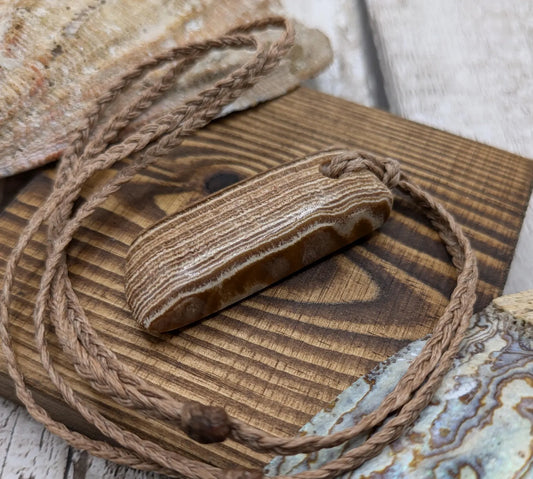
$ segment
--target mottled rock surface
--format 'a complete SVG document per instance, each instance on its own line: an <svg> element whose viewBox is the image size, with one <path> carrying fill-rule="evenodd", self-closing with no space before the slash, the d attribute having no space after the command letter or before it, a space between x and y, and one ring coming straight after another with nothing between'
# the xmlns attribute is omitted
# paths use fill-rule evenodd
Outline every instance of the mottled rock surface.
<svg viewBox="0 0 533 479"><path fill-rule="evenodd" d="M21 0L0 3L0 177L31 169L58 158L68 143L71 133L79 128L90 105L125 73L142 60L173 47L216 37L239 25L282 12L277 0L153 0L141 2L86 0L48 2L44 0ZM224 113L249 107L288 92L301 82L317 73L331 61L332 55L327 38L319 32L298 25L295 46L277 69L229 107ZM251 58L252 52L244 50L214 52L181 77L174 87L140 119L145 122L170 110ZM115 107L119 108L139 93L143 84L142 80L125 94ZM280 32L267 32L260 38L267 42ZM162 75L167 70L164 66L147 79Z"/></svg>

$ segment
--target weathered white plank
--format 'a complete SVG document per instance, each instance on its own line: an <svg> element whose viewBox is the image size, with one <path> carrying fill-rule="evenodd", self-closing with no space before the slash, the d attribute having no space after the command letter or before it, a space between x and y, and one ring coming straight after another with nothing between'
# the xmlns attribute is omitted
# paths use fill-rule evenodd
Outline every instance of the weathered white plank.
<svg viewBox="0 0 533 479"><path fill-rule="evenodd" d="M85 452L79 451L74 451L63 479L114 479L118 478L125 479L152 479L163 478L165 477L154 473L139 471L126 467L117 465L99 458L92 456Z"/></svg>
<svg viewBox="0 0 533 479"><path fill-rule="evenodd" d="M0 479L112 479L118 477L124 479L156 479L165 477L154 473L145 472L136 470L94 457L83 451L79 451L72 448L60 438L51 434L42 426L31 418L23 408L8 400L0 398Z"/></svg>
<svg viewBox="0 0 533 479"><path fill-rule="evenodd" d="M385 86L392 111L420 122L434 126L533 158L533 130L530 126L533 115L533 40L533 2L526 0L493 1L461 0L384 0L367 3L385 80Z"/></svg>
<svg viewBox="0 0 533 479"><path fill-rule="evenodd" d="M298 20L306 26L319 29L327 35L330 40L334 55L334 59L331 66L314 79L306 82L306 86L368 106L378 106L378 85L373 65L372 52L368 49L368 44L370 35L366 35L367 30L366 19L363 2L358 0L280 0L288 16Z"/></svg>
<svg viewBox="0 0 533 479"><path fill-rule="evenodd" d="M533 196L532 194L526 213L512 263L504 290L504 294L509 294L527 290L533 288Z"/></svg>
<svg viewBox="0 0 533 479"><path fill-rule="evenodd" d="M63 477L67 463L69 447L64 441L50 433L43 427L32 419L24 409L7 400L0 398L0 477L4 479L55 479Z"/></svg>
<svg viewBox="0 0 533 479"><path fill-rule="evenodd" d="M385 84L386 93L392 111L402 116L533 158L533 2L529 0L491 1L463 0L381 0L367 3ZM505 290L509 293L533 288L533 205L530 204Z"/></svg>

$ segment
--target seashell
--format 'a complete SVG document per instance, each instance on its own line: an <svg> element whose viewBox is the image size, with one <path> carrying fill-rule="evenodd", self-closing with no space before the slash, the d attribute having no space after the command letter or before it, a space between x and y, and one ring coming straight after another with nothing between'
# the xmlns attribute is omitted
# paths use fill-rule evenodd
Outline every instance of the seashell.
<svg viewBox="0 0 533 479"><path fill-rule="evenodd" d="M376 456L355 470L342 476L346 479L378 477L382 478L475 477L494 479L517 477L530 477L533 470L532 408L533 400L533 291L529 291L529 306L524 306L518 315L500 310L510 300L496 301L484 311L472 317L470 328L451 369L445 376L433 399L410 429ZM320 412L301 429L302 434L325 435L354 425L359 419L373 410L393 388L415 357L419 354L427 339L422 339L412 343L356 382L336 398L331 407ZM276 474L291 475L302 471L319 467L361 443L362 438L356 438L346 444L312 454L276 458L264 469L267 476Z"/></svg>
<svg viewBox="0 0 533 479"><path fill-rule="evenodd" d="M0 3L0 177L33 168L58 158L68 143L69 136L80 124L89 105L117 79L121 73L148 56L174 46L217 36L240 24L281 12L279 4L274 0L154 0L139 2L128 2L124 0L84 0L48 2L44 0L23 0ZM289 55L272 75L265 78L223 113L241 109L285 93L322 69L330 62L332 54L326 37L319 32L297 25L296 44ZM146 121L175 105L243 62L251 53L243 51L231 51L209 56L181 78L174 89L153 107L140 121ZM265 41L276 32L265 32Z"/></svg>

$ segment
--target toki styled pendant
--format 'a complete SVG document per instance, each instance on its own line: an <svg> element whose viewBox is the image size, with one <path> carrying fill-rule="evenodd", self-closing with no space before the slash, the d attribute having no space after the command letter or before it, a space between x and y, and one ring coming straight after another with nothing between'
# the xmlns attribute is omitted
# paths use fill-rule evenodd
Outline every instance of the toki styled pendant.
<svg viewBox="0 0 533 479"><path fill-rule="evenodd" d="M158 223L141 234L130 247L126 267L126 296L137 322L149 330L162 332L180 328L220 310L264 288L377 229L386 221L392 209L393 199L391 191L372 173L366 169L334 178L327 177L320 170L320 166L336 154L334 149L285 164L231 186Z"/></svg>

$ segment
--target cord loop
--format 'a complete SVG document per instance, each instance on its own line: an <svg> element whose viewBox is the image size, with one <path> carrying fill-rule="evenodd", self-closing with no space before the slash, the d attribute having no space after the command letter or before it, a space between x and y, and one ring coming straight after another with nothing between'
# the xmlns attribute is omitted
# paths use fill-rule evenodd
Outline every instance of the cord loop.
<svg viewBox="0 0 533 479"><path fill-rule="evenodd" d="M256 451L283 454L305 453L336 446L370 431L365 441L324 466L291 476L300 479L331 479L350 471L377 454L412 424L430 400L458 350L472 313L477 279L476 261L470 243L459 226L441 204L402 173L397 160L381 159L363 152L346 151L322 167L322 171L333 178L367 167L390 188L397 188L411 197L431 221L445 244L459 273L450 301L435 327L432 336L394 389L376 409L350 428L324 436L307 435L288 438L277 437L227 415L223 409L192 402L184 403L130 371L105 344L91 325L70 280L66 259L66 248L81 225L104 201L137 173L179 145L183 140L217 116L223 108L274 68L292 45L294 34L291 24L278 16L243 26L220 38L178 48L150 58L122 76L108 92L98 99L60 162L52 192L29 220L7 260L0 298L0 337L9 372L15 384L17 396L34 418L75 447L112 461L134 467L192 479L262 479L262 472L236 469L225 470L192 459L122 428L80 397L57 368L47 343L47 331L54 330L60 345L80 376L88 381L93 388L125 407L132 408L149 417L179 423L192 438L202 442L222 441L228 436ZM44 369L67 403L109 438L109 442L95 440L73 431L54 419L36 402L20 368L10 332L10 314L16 270L25 249L46 220L48 224L46 261L34 308L35 341ZM214 48L248 48L257 47L255 56L225 78L157 121L122 139L120 135L128 124L156 101L177 76ZM167 73L139 95L123 110L96 129L106 106L147 71L166 63L171 65ZM85 184L96 172L107 169L128 156L132 160L75 209L75 204ZM283 31L278 40L267 46L256 42L252 32L270 26L281 27Z"/></svg>
<svg viewBox="0 0 533 479"><path fill-rule="evenodd" d="M353 150L349 150L338 154L329 161L321 165L321 172L326 176L333 178L338 178L344 175L356 172L366 168L376 175L390 190L397 187L402 178L402 174L400 164L397 160L390 158L379 158L369 153Z"/></svg>

